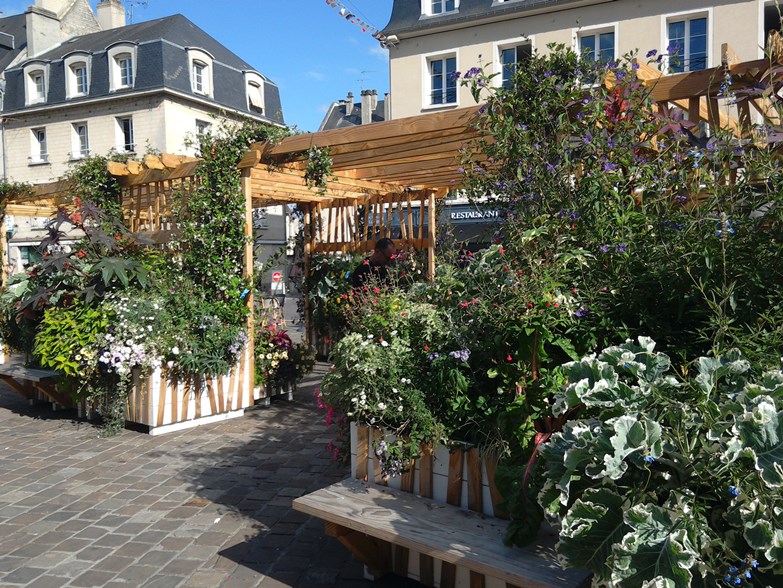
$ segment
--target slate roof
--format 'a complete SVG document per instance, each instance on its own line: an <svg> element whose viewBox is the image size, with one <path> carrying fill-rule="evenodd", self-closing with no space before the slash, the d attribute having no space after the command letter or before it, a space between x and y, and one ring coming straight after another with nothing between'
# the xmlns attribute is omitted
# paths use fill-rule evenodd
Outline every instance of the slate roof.
<svg viewBox="0 0 783 588"><path fill-rule="evenodd" d="M68 100L68 104L102 97L109 96L109 84L107 48L122 42L136 44L136 77L133 88L111 92L112 97L159 89L168 89L213 102L216 107L234 110L257 117L257 113L249 111L246 98L244 71L258 71L225 47L181 14L176 14L168 17L71 38L57 47L35 57L33 61L49 61L49 81L46 105L65 103L65 72L63 58L74 52L91 53L91 80L89 97ZM192 92L186 48L198 48L213 55L212 82L214 99ZM21 65L6 71L7 87L5 111L11 112L25 109L23 70ZM265 118L281 124L283 120L278 87L264 77Z"/></svg>
<svg viewBox="0 0 783 588"><path fill-rule="evenodd" d="M342 101L332 103L318 130L319 131L356 126L362 124L362 102L354 102L351 114L346 116L346 101ZM384 100L379 98L376 108L373 110L371 123L380 122L385 121L384 112Z"/></svg>
<svg viewBox="0 0 783 588"><path fill-rule="evenodd" d="M451 13L430 16L422 15L421 0L394 0L390 21L382 32L386 35L400 35L433 29L444 26L455 25L488 18L521 16L521 13L544 9L558 10L567 8L568 4L581 5L601 3L601 0L594 1L566 0L508 0L502 3L495 0L460 0L458 11ZM606 2L613 2L618 0L602 0Z"/></svg>
<svg viewBox="0 0 783 588"><path fill-rule="evenodd" d="M21 14L0 18L0 71L4 71L25 48L27 44L26 35L26 18L24 14Z"/></svg>

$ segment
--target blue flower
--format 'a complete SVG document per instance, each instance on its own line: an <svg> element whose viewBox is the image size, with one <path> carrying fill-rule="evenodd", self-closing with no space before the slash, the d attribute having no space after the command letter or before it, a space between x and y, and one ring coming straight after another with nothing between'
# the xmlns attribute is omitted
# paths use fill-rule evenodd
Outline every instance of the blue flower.
<svg viewBox="0 0 783 588"><path fill-rule="evenodd" d="M616 167L613 163L606 161L603 165L604 172L605 171L613 171L617 168Z"/></svg>
<svg viewBox="0 0 783 588"><path fill-rule="evenodd" d="M582 139L585 144L589 144L592 142L593 138L591 134L589 133L587 133Z"/></svg>
<svg viewBox="0 0 783 588"><path fill-rule="evenodd" d="M600 251L603 253L608 253L610 250L611 249L609 245L603 245L600 247Z"/></svg>
<svg viewBox="0 0 783 588"><path fill-rule="evenodd" d="M732 485L731 484L728 488L728 492L733 496L735 497L739 496L740 492L739 489ZM736 571L736 568L733 569Z"/></svg>
<svg viewBox="0 0 783 588"><path fill-rule="evenodd" d="M623 243L622 243L617 246L616 245L615 251L619 253L625 253L627 250L627 245Z"/></svg>
<svg viewBox="0 0 783 588"><path fill-rule="evenodd" d="M455 71L449 74L449 79L453 81L459 79L461 75L461 72L457 71ZM468 77L466 73L466 78Z"/></svg>
<svg viewBox="0 0 783 588"><path fill-rule="evenodd" d="M655 462L655 458L653 456L649 455L648 455L644 457L644 462L647 464L651 464Z"/></svg>

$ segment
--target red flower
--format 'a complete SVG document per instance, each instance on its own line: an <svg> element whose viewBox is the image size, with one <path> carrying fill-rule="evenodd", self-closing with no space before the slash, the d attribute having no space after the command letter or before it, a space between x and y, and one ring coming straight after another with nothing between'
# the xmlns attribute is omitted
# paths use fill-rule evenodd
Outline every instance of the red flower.
<svg viewBox="0 0 783 588"><path fill-rule="evenodd" d="M554 303L554 307L557 308L559 307L559 303L555 302L557 303Z"/></svg>
<svg viewBox="0 0 783 588"><path fill-rule="evenodd" d="M85 251L80 249L76 254L76 257L80 259L81 259L85 258L87 254L86 253Z"/></svg>
<svg viewBox="0 0 783 588"><path fill-rule="evenodd" d="M508 354L506 360L506 361L510 362L512 361L512 357L511 354Z"/></svg>
<svg viewBox="0 0 783 588"><path fill-rule="evenodd" d="M380 294L381 291L379 287L374 287L373 289L375 294Z"/></svg>
<svg viewBox="0 0 783 588"><path fill-rule="evenodd" d="M366 259L363 261L363 265L367 266L368 264L369 266L369 261L370 260Z"/></svg>
<svg viewBox="0 0 783 588"><path fill-rule="evenodd" d="M532 308L533 307L533 303L532 302L528 302L527 305L528 308Z"/></svg>
<svg viewBox="0 0 783 588"><path fill-rule="evenodd" d="M470 304L467 302L460 302L459 305L461 307L466 307Z"/></svg>
<svg viewBox="0 0 783 588"><path fill-rule="evenodd" d="M501 255L505 253L505 249L502 247L500 247L499 252Z"/></svg>
<svg viewBox="0 0 783 588"><path fill-rule="evenodd" d="M547 301L545 306L548 307L550 306L550 302L548 301Z"/></svg>
<svg viewBox="0 0 783 588"><path fill-rule="evenodd" d="M425 345L424 348L425 351L429 351L429 346L427 345Z"/></svg>

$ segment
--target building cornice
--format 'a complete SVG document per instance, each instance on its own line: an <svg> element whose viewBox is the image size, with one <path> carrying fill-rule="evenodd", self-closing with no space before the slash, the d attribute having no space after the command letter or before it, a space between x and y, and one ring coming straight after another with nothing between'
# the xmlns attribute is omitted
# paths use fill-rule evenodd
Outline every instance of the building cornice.
<svg viewBox="0 0 783 588"><path fill-rule="evenodd" d="M5 112L2 115L4 119L13 121L24 116L47 113L90 106L105 103L109 103L124 99L137 99L159 95L176 97L192 103L199 104L217 112L223 112L278 126L284 126L277 122L262 116L252 113L225 106L213 101L199 98L187 93L167 88L157 88L143 91L134 91L118 94L114 94L91 98L72 100L55 104L43 104Z"/></svg>

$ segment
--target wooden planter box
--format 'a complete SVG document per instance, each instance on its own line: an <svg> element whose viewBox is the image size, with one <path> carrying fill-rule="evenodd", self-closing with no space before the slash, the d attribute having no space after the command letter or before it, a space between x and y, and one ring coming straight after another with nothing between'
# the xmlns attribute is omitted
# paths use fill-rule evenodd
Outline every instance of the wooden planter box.
<svg viewBox="0 0 783 588"><path fill-rule="evenodd" d="M253 372L251 358L252 348L245 348L240 359L228 375L208 378L170 374L165 367L155 369L145 375L139 370L135 370L133 387L129 395L126 410L126 421L146 427L150 434L155 435L242 416L246 408L253 406L257 400L265 398L267 394L263 388L256 389L253 385ZM81 417L89 418L93 414L92 407L83 402L57 403L62 408L77 408ZM14 362L18 359L3 353L0 357L0 364Z"/></svg>
<svg viewBox="0 0 783 588"><path fill-rule="evenodd" d="M252 365L249 360L252 349L246 347L237 363L228 375L208 378L186 375L169 374L165 367L155 369L144 378L140 373L135 374L133 388L128 399L126 418L129 422L147 426L150 434L154 435L242 416L245 409L254 405L256 400L264 397L264 392L254 388Z"/></svg>
<svg viewBox="0 0 783 588"><path fill-rule="evenodd" d="M373 448L373 441L382 437L382 431L376 428L351 423L351 477L386 485L391 488L412 492L445 504L450 504L490 516L507 517L494 506L503 499L494 485L496 460L482 460L478 449L456 449L451 451L444 445L436 446L432 454L416 460L409 473L383 480Z"/></svg>

